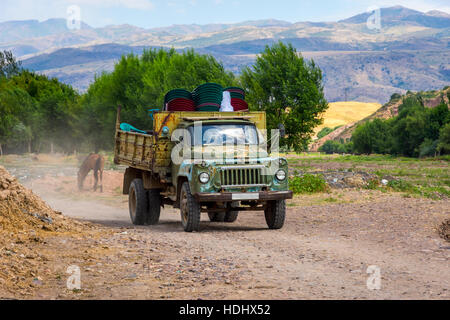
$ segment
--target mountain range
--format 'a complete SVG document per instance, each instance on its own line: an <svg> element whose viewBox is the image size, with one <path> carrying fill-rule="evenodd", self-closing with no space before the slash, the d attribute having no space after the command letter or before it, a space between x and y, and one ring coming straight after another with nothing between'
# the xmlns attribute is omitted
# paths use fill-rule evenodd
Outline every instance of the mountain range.
<svg viewBox="0 0 450 320"><path fill-rule="evenodd" d="M24 67L55 77L72 85L82 91L86 90L96 74L112 70L116 61L124 54L132 52L139 54L145 48L153 47L174 48L178 50L192 48L201 53L212 54L223 63L226 68L238 74L243 67L251 65L265 46L279 41L290 42L308 59L313 59L323 70L326 95L329 101L353 100L385 103L394 92L404 93L408 90L429 90L441 88L450 83L450 15L439 11L421 12L398 6L381 9L381 30L368 29L367 22L372 13L364 13L336 22L300 22L294 23L271 19L230 24L176 25L161 28L145 29L129 25L113 25L95 29L82 22L80 30L68 30L65 19L53 19L45 21L13 21L0 23L0 50L12 50L20 59Z"/></svg>

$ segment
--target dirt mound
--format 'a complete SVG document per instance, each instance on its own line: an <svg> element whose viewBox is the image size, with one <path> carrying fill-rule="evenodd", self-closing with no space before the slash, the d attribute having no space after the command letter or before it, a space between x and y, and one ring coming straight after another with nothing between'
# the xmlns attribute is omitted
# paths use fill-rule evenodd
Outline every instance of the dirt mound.
<svg viewBox="0 0 450 320"><path fill-rule="evenodd" d="M55 211L30 190L22 186L4 167L0 166L0 258L2 262L0 266L0 298L15 293L27 295L36 287L40 286L42 279L40 275L51 273L45 263L53 257L43 252L42 247L46 247L47 239L53 236L80 236L84 230L90 230L90 224L79 222L63 216L60 212Z"/></svg>
<svg viewBox="0 0 450 320"><path fill-rule="evenodd" d="M450 219L446 219L438 228L439 235L445 240L450 242Z"/></svg>
<svg viewBox="0 0 450 320"><path fill-rule="evenodd" d="M37 231L67 231L78 228L80 224L62 216L60 212L56 212L30 190L22 186L4 167L0 166L0 233L2 233L32 230Z"/></svg>

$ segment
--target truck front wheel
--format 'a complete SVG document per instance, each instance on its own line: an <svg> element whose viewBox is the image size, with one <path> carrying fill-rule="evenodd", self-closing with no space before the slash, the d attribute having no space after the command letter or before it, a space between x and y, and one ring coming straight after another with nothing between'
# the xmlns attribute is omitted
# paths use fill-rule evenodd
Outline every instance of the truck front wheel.
<svg viewBox="0 0 450 320"><path fill-rule="evenodd" d="M146 190L144 188L142 179L134 179L130 185L129 192L129 208L130 216L131 220L134 225L143 225L146 223L146 219L148 210L148 199Z"/></svg>
<svg viewBox="0 0 450 320"><path fill-rule="evenodd" d="M280 229L282 228L284 224L286 211L286 207L285 200L277 200L273 201L268 201L266 207L265 212L265 216L266 222L269 228L272 229Z"/></svg>
<svg viewBox="0 0 450 320"><path fill-rule="evenodd" d="M180 198L180 206L181 218L183 227L185 232L199 231L200 223L201 212L201 208L199 204L192 195L190 191L189 182L184 182L181 189Z"/></svg>

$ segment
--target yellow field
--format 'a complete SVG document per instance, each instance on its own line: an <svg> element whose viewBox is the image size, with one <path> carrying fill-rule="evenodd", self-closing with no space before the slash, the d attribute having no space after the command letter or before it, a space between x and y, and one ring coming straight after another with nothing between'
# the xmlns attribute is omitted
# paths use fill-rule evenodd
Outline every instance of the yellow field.
<svg viewBox="0 0 450 320"><path fill-rule="evenodd" d="M315 128L315 133L318 133L321 129L325 127L334 128L337 126L348 124L362 119L370 115L380 108L382 104L376 103L372 103L356 102L351 101L347 102L339 102L329 103L329 107L323 116L324 122L322 125Z"/></svg>

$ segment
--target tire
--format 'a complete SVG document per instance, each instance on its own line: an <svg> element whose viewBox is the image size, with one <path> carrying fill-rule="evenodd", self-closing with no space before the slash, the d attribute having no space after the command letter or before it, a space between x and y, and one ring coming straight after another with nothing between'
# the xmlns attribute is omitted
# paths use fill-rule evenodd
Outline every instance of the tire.
<svg viewBox="0 0 450 320"><path fill-rule="evenodd" d="M148 198L146 190L144 189L142 179L134 179L130 185L129 192L129 208L130 216L131 220L134 225L143 225L146 223L146 219L148 210Z"/></svg>
<svg viewBox="0 0 450 320"><path fill-rule="evenodd" d="M183 227L185 232L199 231L200 223L201 212L201 208L199 204L192 195L190 191L189 182L184 182L181 189L180 198L180 209L181 219Z"/></svg>
<svg viewBox="0 0 450 320"><path fill-rule="evenodd" d="M228 223L231 223L236 221L238 217L239 211L229 211L225 214L225 218L224 221Z"/></svg>
<svg viewBox="0 0 450 320"><path fill-rule="evenodd" d="M276 200L274 201L269 201L267 202L267 206L265 210L265 216L266 222L270 230L271 229L280 229L283 227L285 219L286 211L286 207L285 200Z"/></svg>
<svg viewBox="0 0 450 320"><path fill-rule="evenodd" d="M146 224L149 225L154 225L158 223L160 218L161 206L161 196L159 191L157 190L149 190L148 193L148 212L146 218Z"/></svg>
<svg viewBox="0 0 450 320"><path fill-rule="evenodd" d="M223 222L225 221L226 213L224 212L208 212L208 215L211 222Z"/></svg>

